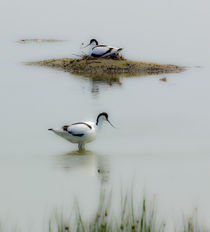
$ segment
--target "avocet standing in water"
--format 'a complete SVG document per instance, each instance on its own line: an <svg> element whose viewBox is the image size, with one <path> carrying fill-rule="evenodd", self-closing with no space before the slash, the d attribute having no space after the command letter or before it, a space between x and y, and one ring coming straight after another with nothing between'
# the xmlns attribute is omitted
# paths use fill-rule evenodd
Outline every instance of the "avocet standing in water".
<svg viewBox="0 0 210 232"><path fill-rule="evenodd" d="M85 144L90 142L96 139L96 135L98 130L100 129L102 125L105 121L109 122L112 127L114 127L111 123L108 118L108 114L104 112L99 114L96 120L96 122L80 122L74 123L70 125L65 125L60 128L54 129L47 129L49 130L69 141L70 142L79 144L78 145L79 151L81 151L85 149Z"/></svg>
<svg viewBox="0 0 210 232"><path fill-rule="evenodd" d="M85 47L90 46L90 48L89 55L93 57L105 57L112 56L117 54L121 51L122 51L123 48L119 48L106 45L99 45L97 40L95 39L91 39L89 44Z"/></svg>

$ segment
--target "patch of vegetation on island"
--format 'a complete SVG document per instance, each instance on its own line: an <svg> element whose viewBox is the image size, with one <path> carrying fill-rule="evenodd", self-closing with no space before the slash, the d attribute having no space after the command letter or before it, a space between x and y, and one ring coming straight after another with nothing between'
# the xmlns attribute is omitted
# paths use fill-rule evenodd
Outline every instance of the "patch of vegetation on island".
<svg viewBox="0 0 210 232"><path fill-rule="evenodd" d="M110 78L110 74L113 77L143 76L148 75L168 73L176 73L184 71L184 67L179 66L170 64L160 64L148 62L127 60L123 57L119 55L116 55L112 57L102 58L95 58L85 55L78 59L68 58L54 59L32 62L28 62L27 65L36 65L57 68L70 73L77 74L93 78L95 77L100 78L98 77L105 78Z"/></svg>

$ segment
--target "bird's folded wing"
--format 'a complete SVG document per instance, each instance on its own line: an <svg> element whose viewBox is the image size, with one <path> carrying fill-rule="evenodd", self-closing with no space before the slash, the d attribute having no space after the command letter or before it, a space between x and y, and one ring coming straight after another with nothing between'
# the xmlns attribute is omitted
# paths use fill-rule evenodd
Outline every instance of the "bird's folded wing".
<svg viewBox="0 0 210 232"><path fill-rule="evenodd" d="M90 132L90 128L86 125L81 123L82 124L77 123L79 124L71 125L69 126L67 130L67 132L73 135L78 136L80 135L81 136Z"/></svg>
<svg viewBox="0 0 210 232"><path fill-rule="evenodd" d="M92 53L96 55L101 55L111 51L113 49L111 47L97 46L94 48L93 47Z"/></svg>

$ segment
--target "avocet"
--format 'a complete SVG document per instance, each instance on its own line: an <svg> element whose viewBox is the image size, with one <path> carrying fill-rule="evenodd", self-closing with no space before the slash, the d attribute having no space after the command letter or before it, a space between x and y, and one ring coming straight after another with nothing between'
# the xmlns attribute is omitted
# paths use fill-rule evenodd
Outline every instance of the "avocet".
<svg viewBox="0 0 210 232"><path fill-rule="evenodd" d="M53 131L56 134L62 137L72 143L77 143L79 151L81 151L85 149L85 144L90 142L96 139L96 135L98 131L101 127L104 122L107 121L113 127L114 127L111 123L108 118L108 114L105 112L101 112L97 117L96 122L80 122L74 123L70 125L65 125L60 128L53 129L53 128L47 130Z"/></svg>
<svg viewBox="0 0 210 232"><path fill-rule="evenodd" d="M99 45L97 40L95 39L91 39L89 44L85 47L90 46L89 55L93 57L105 57L112 56L117 54L121 51L122 51L123 48L119 48L106 45Z"/></svg>

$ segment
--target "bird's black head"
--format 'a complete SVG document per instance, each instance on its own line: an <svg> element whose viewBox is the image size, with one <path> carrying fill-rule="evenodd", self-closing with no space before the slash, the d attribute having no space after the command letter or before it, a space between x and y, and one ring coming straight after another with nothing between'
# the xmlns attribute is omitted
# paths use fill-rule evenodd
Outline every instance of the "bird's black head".
<svg viewBox="0 0 210 232"><path fill-rule="evenodd" d="M111 123L108 118L108 114L105 112L103 112L99 114L96 121L96 123L97 127L100 123L101 122L106 120L107 121L108 121L111 126L114 127Z"/></svg>
<svg viewBox="0 0 210 232"><path fill-rule="evenodd" d="M105 112L100 113L97 117L96 124L97 126L99 122L99 120L100 120L104 121L103 120L109 121L108 118L108 114Z"/></svg>
<svg viewBox="0 0 210 232"><path fill-rule="evenodd" d="M98 41L95 39L91 39L89 44L96 43L94 44L98 45Z"/></svg>
<svg viewBox="0 0 210 232"><path fill-rule="evenodd" d="M105 118L108 122L108 114L105 112L103 112L99 114L96 121L96 125L98 122L100 117L105 117Z"/></svg>

